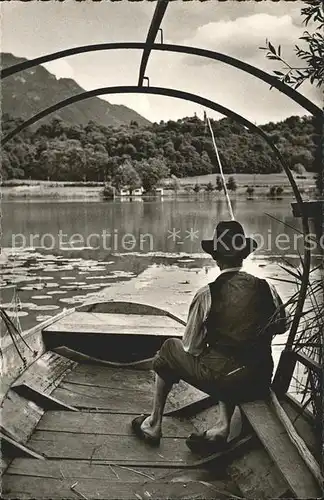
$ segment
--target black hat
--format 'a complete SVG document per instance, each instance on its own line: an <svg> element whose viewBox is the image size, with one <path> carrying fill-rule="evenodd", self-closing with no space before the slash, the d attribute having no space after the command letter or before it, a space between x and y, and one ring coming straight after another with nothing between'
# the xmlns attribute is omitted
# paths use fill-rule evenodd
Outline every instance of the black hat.
<svg viewBox="0 0 324 500"><path fill-rule="evenodd" d="M222 257L236 257L244 259L258 247L257 243L254 239L246 237L243 227L239 222L231 220L232 221L222 221L217 224L213 239L209 240L202 240L201 245L204 251L215 257L219 256Z"/></svg>

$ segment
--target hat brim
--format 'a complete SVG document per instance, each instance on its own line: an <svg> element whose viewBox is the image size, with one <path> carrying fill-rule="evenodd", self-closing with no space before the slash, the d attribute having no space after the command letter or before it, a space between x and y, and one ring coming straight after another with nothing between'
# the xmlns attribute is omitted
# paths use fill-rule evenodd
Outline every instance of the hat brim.
<svg viewBox="0 0 324 500"><path fill-rule="evenodd" d="M220 247L224 250L214 249L214 240L201 240L201 246L204 251L214 257L240 257L244 259L258 248L257 242L252 238L246 238L246 243L244 247L238 250L234 249L227 250L222 247Z"/></svg>

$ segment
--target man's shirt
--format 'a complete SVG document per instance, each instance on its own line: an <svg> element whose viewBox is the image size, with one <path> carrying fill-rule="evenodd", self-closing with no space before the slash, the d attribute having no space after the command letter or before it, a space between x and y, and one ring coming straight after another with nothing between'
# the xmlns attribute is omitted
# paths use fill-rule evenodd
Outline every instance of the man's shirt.
<svg viewBox="0 0 324 500"><path fill-rule="evenodd" d="M220 304L221 310L226 311L231 328L239 332L243 332L248 329L253 320L254 308L250 306L250 301L255 293L255 289L254 284L257 278L242 271L238 268L229 268L222 271L221 274L235 271L239 271L231 280L231 288L224 304ZM199 289L194 297L189 309L188 319L182 342L183 342L184 350L195 356L200 355L206 346L207 327L206 323L211 307L211 296L209 284ZM265 309L271 305L276 312L272 320L272 335L283 333L287 330L287 326L282 302L274 286L268 283L271 294L264 297L264 301L274 301L270 304L264 304ZM241 307L237 307L240 303Z"/></svg>

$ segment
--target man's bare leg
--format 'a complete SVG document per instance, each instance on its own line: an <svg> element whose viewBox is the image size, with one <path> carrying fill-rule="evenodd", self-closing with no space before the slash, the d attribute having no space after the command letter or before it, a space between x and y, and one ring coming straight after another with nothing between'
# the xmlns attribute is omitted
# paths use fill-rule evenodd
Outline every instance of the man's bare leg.
<svg viewBox="0 0 324 500"><path fill-rule="evenodd" d="M206 437L211 440L215 439L220 436L221 437L227 438L229 434L230 430L230 424L233 413L234 413L235 405L230 404L219 401L219 419L216 426L206 431Z"/></svg>
<svg viewBox="0 0 324 500"><path fill-rule="evenodd" d="M172 384L168 384L156 373L155 386L155 391L153 405L153 409L151 415L144 420L141 426L142 431L149 435L153 437L157 437L161 435L161 430L163 414L166 401L169 393L172 387Z"/></svg>

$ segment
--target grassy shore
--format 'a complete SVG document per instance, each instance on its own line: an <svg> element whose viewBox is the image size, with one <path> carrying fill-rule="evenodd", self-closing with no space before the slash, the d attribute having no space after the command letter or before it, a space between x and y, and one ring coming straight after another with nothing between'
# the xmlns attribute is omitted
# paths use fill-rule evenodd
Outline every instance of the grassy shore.
<svg viewBox="0 0 324 500"><path fill-rule="evenodd" d="M2 186L2 197L9 200L20 199L42 199L46 200L65 199L88 199L97 200L101 199L104 184L85 182L63 182L43 181L14 180L6 182L6 185ZM271 187L275 186L279 186L283 188L282 196L292 196L292 190L289 181L284 173L278 173L274 174L233 174L237 188L233 196L248 197L246 191L249 186L254 188L253 197L258 198L266 197ZM178 185L177 196L197 196L201 197L205 196L222 198L223 194L216 191L208 193L205 190L207 184L212 183L215 187L216 183L217 174L202 175L204 176L182 178L178 180ZM315 189L315 181L313 173L306 173L304 178L294 175L297 184L302 193L311 197ZM171 189L171 185L167 179L164 183L164 196L175 196L175 191ZM197 183L201 188L198 193L194 193L192 189ZM226 175L226 180L230 177Z"/></svg>
<svg viewBox="0 0 324 500"><path fill-rule="evenodd" d="M63 183L45 183L45 181L39 184L36 184L12 186L3 186L1 189L3 199L11 200L28 199L42 199L46 200L65 199L93 199L97 200L101 198L101 193L103 189L103 186L88 186L90 185L71 186L63 185Z"/></svg>

